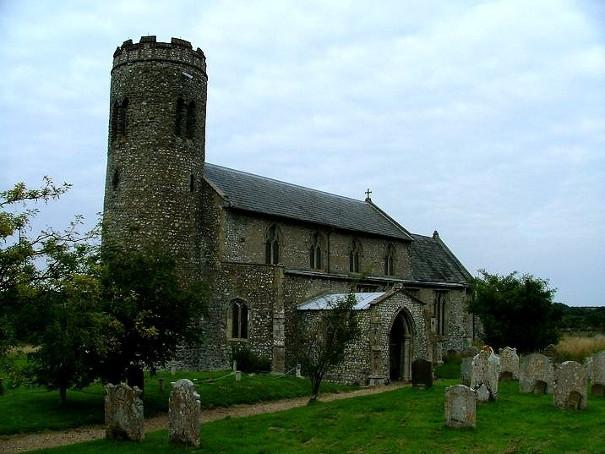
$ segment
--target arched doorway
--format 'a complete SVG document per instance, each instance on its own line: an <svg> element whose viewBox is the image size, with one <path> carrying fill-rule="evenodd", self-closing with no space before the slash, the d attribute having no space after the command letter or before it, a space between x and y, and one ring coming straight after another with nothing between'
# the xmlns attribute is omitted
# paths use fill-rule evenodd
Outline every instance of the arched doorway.
<svg viewBox="0 0 605 454"><path fill-rule="evenodd" d="M406 311L401 310L395 319L391 328L389 340L390 380L398 380L411 381L411 363L413 336L413 326L410 318Z"/></svg>

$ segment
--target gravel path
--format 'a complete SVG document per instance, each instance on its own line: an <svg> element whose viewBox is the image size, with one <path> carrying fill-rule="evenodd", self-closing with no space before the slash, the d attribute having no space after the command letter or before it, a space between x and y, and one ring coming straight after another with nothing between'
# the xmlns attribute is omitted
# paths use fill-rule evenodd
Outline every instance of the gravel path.
<svg viewBox="0 0 605 454"><path fill-rule="evenodd" d="M6 454L24 452L30 450L60 446L104 438L104 427L100 425L93 425L68 430L8 436L0 438L0 453ZM259 414L276 412L306 405L309 397L302 397L269 402L265 402L204 410L202 414L202 422L204 423L230 417L245 417ZM397 389L405 385L398 383L372 387L345 393L326 394L321 396L321 401L325 402L385 392ZM168 419L166 413L145 420L145 431L149 432L166 429L168 425Z"/></svg>

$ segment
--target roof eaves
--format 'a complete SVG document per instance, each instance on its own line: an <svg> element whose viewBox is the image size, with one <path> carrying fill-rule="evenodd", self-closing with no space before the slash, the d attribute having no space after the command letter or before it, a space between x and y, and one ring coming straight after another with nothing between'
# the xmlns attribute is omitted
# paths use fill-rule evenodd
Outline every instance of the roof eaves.
<svg viewBox="0 0 605 454"><path fill-rule="evenodd" d="M228 206L232 206L227 195L214 183L211 181L212 180L205 175L204 175L203 179L222 199L226 202Z"/></svg>

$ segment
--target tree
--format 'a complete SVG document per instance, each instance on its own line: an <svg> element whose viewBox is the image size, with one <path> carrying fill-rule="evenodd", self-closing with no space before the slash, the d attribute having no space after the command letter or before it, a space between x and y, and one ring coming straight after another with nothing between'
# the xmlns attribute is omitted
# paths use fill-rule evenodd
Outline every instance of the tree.
<svg viewBox="0 0 605 454"><path fill-rule="evenodd" d="M558 340L558 324L561 319L562 313L560 309L553 301L556 290L550 288L547 280L537 278L529 274L521 275L515 272L503 276L496 274L490 274L481 269L480 276L474 280L474 290L470 308L472 312L480 317L484 330L484 342L495 348L513 346L524 352L530 352L540 350L550 343L555 344Z"/></svg>
<svg viewBox="0 0 605 454"><path fill-rule="evenodd" d="M335 366L343 361L347 344L358 337L360 331L357 319L353 308L356 302L354 294L350 294L345 298L336 300L324 310L308 313L298 314L294 331L294 337L293 341L295 358L300 364L305 374L309 377L311 384L311 393L310 402L316 401L318 396L321 383L325 375L331 367Z"/></svg>
<svg viewBox="0 0 605 454"><path fill-rule="evenodd" d="M143 388L142 371L144 367L154 371L175 357L177 346L199 341L201 334L197 322L203 313L208 292L205 284L200 282L188 283L181 281L173 258L160 251L128 251L113 247L106 247L102 253L101 296L104 311L112 317L117 326L116 348L101 362L101 375L109 381L115 383L127 378L129 383Z"/></svg>
<svg viewBox="0 0 605 454"><path fill-rule="evenodd" d="M82 221L81 217L76 218L65 231L59 232L52 229L44 230L34 235L30 234L32 218L37 214L38 210L30 205L37 203L45 203L50 200L57 199L71 188L67 182L57 186L49 177L44 177L42 186L38 188L29 188L23 183L18 183L11 189L0 192L0 355L18 340L31 332L28 317L19 317L25 302L30 301L36 292L36 285L59 273L61 269L56 262L52 253L62 248L68 248L87 241L96 235L95 231L80 234L77 230Z"/></svg>

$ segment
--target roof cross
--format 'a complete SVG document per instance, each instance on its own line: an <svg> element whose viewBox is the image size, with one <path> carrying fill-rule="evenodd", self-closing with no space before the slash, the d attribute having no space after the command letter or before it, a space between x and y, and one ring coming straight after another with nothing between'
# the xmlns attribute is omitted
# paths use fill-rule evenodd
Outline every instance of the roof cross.
<svg viewBox="0 0 605 454"><path fill-rule="evenodd" d="M372 190L371 192L369 188L368 188L365 193L366 195L366 201L371 201L370 195L372 194Z"/></svg>

